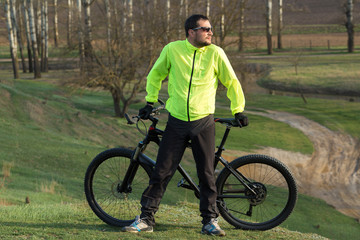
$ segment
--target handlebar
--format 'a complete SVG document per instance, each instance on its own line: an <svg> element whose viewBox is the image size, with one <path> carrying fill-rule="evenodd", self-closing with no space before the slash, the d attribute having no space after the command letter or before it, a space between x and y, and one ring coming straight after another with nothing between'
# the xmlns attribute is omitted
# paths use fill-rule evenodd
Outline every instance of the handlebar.
<svg viewBox="0 0 360 240"><path fill-rule="evenodd" d="M160 99L158 99L158 101L160 104L161 105L153 109L151 115L149 116L149 120L151 120L153 122L157 119L152 116L160 114L159 111L165 109L165 103ZM128 124L130 125L135 124L141 119L139 115L133 116L130 119L130 116L126 113L125 112L125 117L127 121L127 125ZM136 119L136 122L132 120L135 119Z"/></svg>

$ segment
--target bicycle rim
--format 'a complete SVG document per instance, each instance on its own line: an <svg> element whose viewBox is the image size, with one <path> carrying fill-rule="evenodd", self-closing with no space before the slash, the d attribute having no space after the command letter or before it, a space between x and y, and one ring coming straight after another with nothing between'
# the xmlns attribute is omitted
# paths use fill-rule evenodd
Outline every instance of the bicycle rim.
<svg viewBox="0 0 360 240"><path fill-rule="evenodd" d="M138 168L130 189L127 193L119 193L118 188L121 184L123 179L130 164L131 158L133 151L126 149L116 148L118 149L111 149L99 154L90 165L87 171L85 179L85 192L88 203L96 215L102 220L108 224L115 226L125 226L130 224L134 220L135 216L140 214L140 201L142 193L148 185L149 177L149 171L140 166Z"/></svg>
<svg viewBox="0 0 360 240"><path fill-rule="evenodd" d="M291 213L295 205L297 197L297 190L295 181L290 172L282 163L275 159L264 155L250 155L234 160L230 165L242 174L246 178L250 181L249 185L253 186L254 191L256 191L256 195L246 189L238 179L226 169L220 174L217 183L219 196L225 196L219 199L218 205L221 215L231 224L238 228L250 230L266 230L277 226L283 222Z"/></svg>

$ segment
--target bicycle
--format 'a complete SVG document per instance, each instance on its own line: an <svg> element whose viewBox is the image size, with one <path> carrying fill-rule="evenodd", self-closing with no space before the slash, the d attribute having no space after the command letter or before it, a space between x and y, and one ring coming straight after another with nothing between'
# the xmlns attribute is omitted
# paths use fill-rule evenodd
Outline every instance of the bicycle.
<svg viewBox="0 0 360 240"><path fill-rule="evenodd" d="M215 167L220 163L224 166L216 180L216 184L218 192L217 203L220 214L225 220L236 228L247 230L267 230L277 226L287 219L294 209L297 199L297 188L295 180L288 168L277 159L264 155L246 155L229 162L222 157L224 146L231 128L239 126L235 119L227 118L214 118L214 122L226 125L225 132L215 154ZM156 127L159 119L154 116L161 113L159 111L165 108L165 104L159 100L161 105L154 109L149 119L151 124L143 140L139 142L135 150L124 148L113 148L100 153L92 160L86 172L84 181L86 198L92 210L101 220L110 225L121 227L129 225L134 221L134 217L140 213L140 200L142 193L148 185L149 178L155 166L155 161L144 154L148 144L154 142L159 145L163 131ZM178 186L193 191L199 198L199 187L180 164L177 170L183 178L179 181ZM126 114L128 124L136 124L139 131L140 116L135 116L131 118ZM188 143L190 148L192 143Z"/></svg>

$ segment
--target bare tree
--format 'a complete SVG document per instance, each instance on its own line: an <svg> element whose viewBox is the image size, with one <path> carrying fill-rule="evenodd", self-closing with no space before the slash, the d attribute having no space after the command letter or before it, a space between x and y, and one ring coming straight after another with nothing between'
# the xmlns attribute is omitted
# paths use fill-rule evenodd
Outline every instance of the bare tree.
<svg viewBox="0 0 360 240"><path fill-rule="evenodd" d="M210 15L210 9L211 5L210 4L210 0L206 0L206 16L209 17Z"/></svg>
<svg viewBox="0 0 360 240"><path fill-rule="evenodd" d="M283 0L278 0L278 6L279 4L278 9L278 49L282 49L282 37L283 21Z"/></svg>
<svg viewBox="0 0 360 240"><path fill-rule="evenodd" d="M20 9L20 7L17 3L16 5L16 0L10 0L12 6L11 10L12 16L13 26L15 26L16 32L17 42L19 47L21 60L23 72L26 73L27 71L24 53L23 54L24 49L23 38L23 26L22 15Z"/></svg>
<svg viewBox="0 0 360 240"><path fill-rule="evenodd" d="M25 33L27 42L28 63L29 68L29 72L33 72L33 59L32 52L31 48L32 48L31 44L30 27L28 13L26 3L27 5L26 1L23 1L22 4L22 10L24 18Z"/></svg>
<svg viewBox="0 0 360 240"><path fill-rule="evenodd" d="M224 45L225 37L225 11L224 0L221 0L221 12L220 29L220 45L222 46Z"/></svg>
<svg viewBox="0 0 360 240"><path fill-rule="evenodd" d="M241 53L244 49L244 39L245 21L245 9L246 1L244 0L240 0L240 11L239 32L239 42L238 49Z"/></svg>
<svg viewBox="0 0 360 240"><path fill-rule="evenodd" d="M42 43L41 36L41 5L42 1L41 0L37 0L37 4L36 4L34 9L36 10L36 15L34 15L34 19L35 25L36 35L38 47L38 56L42 55L41 54L41 41Z"/></svg>
<svg viewBox="0 0 360 240"><path fill-rule="evenodd" d="M93 56L92 43L91 44L92 38L92 30L91 17L90 19L91 14L90 3L91 5L91 0L83 0L84 14L85 12L84 19L85 26L84 33L84 53L85 61L84 61L86 68L88 68L90 63L92 63Z"/></svg>
<svg viewBox="0 0 360 240"><path fill-rule="evenodd" d="M111 64L112 61L110 60L112 59L111 56L112 55L111 52L111 11L110 2L109 0L105 0L104 3L105 3L106 15L106 20L107 38L107 44L108 64Z"/></svg>
<svg viewBox="0 0 360 240"><path fill-rule="evenodd" d="M72 44L72 36L73 28L72 24L73 20L73 2L72 0L68 0L67 3L68 3L68 7L67 22L67 43L70 48Z"/></svg>
<svg viewBox="0 0 360 240"><path fill-rule="evenodd" d="M272 44L272 0L266 0L266 29L267 47L267 51L269 55L273 53Z"/></svg>
<svg viewBox="0 0 360 240"><path fill-rule="evenodd" d="M10 50L12 61L14 77L15 79L19 78L19 70L17 54L17 48L16 29L15 30L14 27L11 14L11 10L13 2L9 0L5 0L5 4L4 7L6 16L8 33L9 40L10 46Z"/></svg>
<svg viewBox="0 0 360 240"><path fill-rule="evenodd" d="M171 4L170 0L167 0L166 5L166 42L168 42L170 38L170 20L171 14L170 10L171 8Z"/></svg>
<svg viewBox="0 0 360 240"><path fill-rule="evenodd" d="M347 44L348 48L348 52L350 53L354 52L354 32L353 15L353 11L354 1L352 0L347 0L347 2L345 5L345 12L347 20L345 24L347 30L348 36L348 42Z"/></svg>
<svg viewBox="0 0 360 240"><path fill-rule="evenodd" d="M86 73L81 79L77 79L71 84L97 88L102 88L110 92L113 100L115 116L123 117L130 104L140 101L137 97L138 93L145 89L146 77L150 69L159 53L160 47L164 44L158 39L162 39L167 30L159 27L164 18L155 16L151 12L154 8L154 2L144 2L127 0L121 4L117 5L112 4L112 1L104 1L96 5L101 9L104 14L104 18L98 18L93 21L103 21L99 25L103 24L108 27L97 29L92 46L92 50L93 62L85 63L91 67L85 68ZM118 6L120 11L124 7L125 3L128 10L125 15L123 10L118 12L122 14L122 20L127 22L124 29L122 24L115 22L115 14L108 14L108 11ZM108 18L110 18L111 25L110 34L107 33L109 29ZM114 34L114 28L120 28L117 30L123 34ZM175 28L170 31L178 32ZM132 15L138 17L132 19ZM112 44L103 44L110 42ZM131 38L131 43L128 42ZM85 29L85 35L87 34Z"/></svg>
<svg viewBox="0 0 360 240"><path fill-rule="evenodd" d="M53 0L54 9L54 13L53 17L54 21L54 43L55 47L58 47L59 38L58 25L58 0Z"/></svg>
<svg viewBox="0 0 360 240"><path fill-rule="evenodd" d="M48 0L43 0L43 2L41 8L41 40L42 38L41 47L42 51L41 52L41 71L46 72L48 72Z"/></svg>
<svg viewBox="0 0 360 240"><path fill-rule="evenodd" d="M84 58L85 60L84 51L85 53L84 46L83 28L82 15L82 6L81 1L83 0L76 0L77 2L77 11L78 25L77 23L78 29L78 39L80 62L80 72L82 76L84 72Z"/></svg>
<svg viewBox="0 0 360 240"><path fill-rule="evenodd" d="M33 52L34 66L34 77L37 78L41 78L41 74L38 56L38 50L36 34L35 26L34 15L33 0L26 0L27 2L28 11L29 23L29 27L30 31L32 48Z"/></svg>

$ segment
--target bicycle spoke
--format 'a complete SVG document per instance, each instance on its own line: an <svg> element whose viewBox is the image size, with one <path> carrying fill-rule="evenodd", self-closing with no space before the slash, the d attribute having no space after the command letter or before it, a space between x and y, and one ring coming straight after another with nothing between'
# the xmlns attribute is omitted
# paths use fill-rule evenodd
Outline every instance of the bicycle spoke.
<svg viewBox="0 0 360 240"><path fill-rule="evenodd" d="M136 215L139 215L140 211L140 198L148 183L148 173L140 165L138 168L135 176L130 186L126 186L123 192L119 192L119 188L122 184L122 182L130 165L132 153L132 150L118 149L109 150L110 154L104 154L103 158L100 154L99 159L100 163L95 165L95 169L92 173L90 180L91 178L91 185L85 185L91 188L86 188L87 198L90 204L100 218L106 222L113 225L119 225L128 224L127 222L132 221Z"/></svg>
<svg viewBox="0 0 360 240"><path fill-rule="evenodd" d="M290 178L294 181L290 174L285 175L278 170L285 167L275 160L262 155L249 155L247 164L240 159L231 165L247 179L246 183L252 190L245 188L233 174L229 171L218 177L221 179L218 187L220 190L219 195L222 202L219 206L225 206L222 210L223 217L236 225L246 229L258 229L262 230L270 228L279 224L290 214L294 206L296 199L296 185L293 184L294 191L292 193L295 197L292 201L292 205L288 205L291 190L285 177ZM268 161L272 163L273 165L269 164Z"/></svg>

